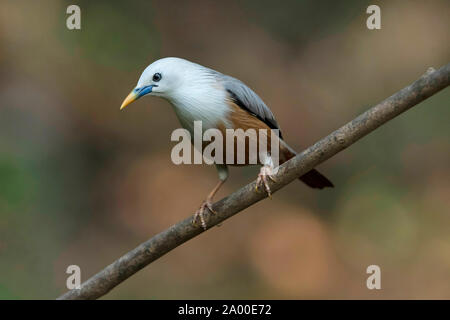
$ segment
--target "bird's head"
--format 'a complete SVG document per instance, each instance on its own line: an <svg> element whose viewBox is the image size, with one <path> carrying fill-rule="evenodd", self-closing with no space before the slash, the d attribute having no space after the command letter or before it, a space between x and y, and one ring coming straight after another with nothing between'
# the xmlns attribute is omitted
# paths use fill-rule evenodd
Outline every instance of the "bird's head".
<svg viewBox="0 0 450 320"><path fill-rule="evenodd" d="M186 91L186 89L195 82L196 75L198 74L201 66L183 59L170 57L158 60L149 65L143 72L140 77L136 86L124 100L120 108L121 110L134 101L144 96L159 96L170 100L173 97Z"/></svg>

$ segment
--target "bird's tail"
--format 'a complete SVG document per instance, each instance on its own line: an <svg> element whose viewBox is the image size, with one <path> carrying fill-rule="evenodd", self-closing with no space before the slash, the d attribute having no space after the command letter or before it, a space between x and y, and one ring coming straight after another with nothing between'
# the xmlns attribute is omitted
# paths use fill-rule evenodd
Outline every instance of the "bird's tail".
<svg viewBox="0 0 450 320"><path fill-rule="evenodd" d="M322 189L326 187L334 187L333 183L318 171L314 169L313 169L308 172L299 178L299 179L307 185L312 188Z"/></svg>
<svg viewBox="0 0 450 320"><path fill-rule="evenodd" d="M333 183L318 171L314 169L313 169L308 172L298 179L307 185L312 188L321 189L328 187L334 187ZM296 155L296 152L286 144L284 142L284 160L286 161L292 158Z"/></svg>

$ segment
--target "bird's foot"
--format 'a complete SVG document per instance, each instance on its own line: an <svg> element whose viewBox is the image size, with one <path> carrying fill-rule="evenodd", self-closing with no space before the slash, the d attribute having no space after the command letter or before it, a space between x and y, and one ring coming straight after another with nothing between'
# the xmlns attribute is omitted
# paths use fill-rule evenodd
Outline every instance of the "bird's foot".
<svg viewBox="0 0 450 320"><path fill-rule="evenodd" d="M207 227L204 215L205 210L208 209L212 214L216 214L216 212L212 207L212 201L207 199L202 203L200 207L196 212L193 217L192 223L195 225L199 219L201 223L201 225L205 231L207 228Z"/></svg>
<svg viewBox="0 0 450 320"><path fill-rule="evenodd" d="M259 186L262 184L270 199L272 194L268 183L269 178L271 181L276 182L275 178L273 178L273 167L271 166L264 165L260 170L256 183L255 187L255 191L258 191Z"/></svg>

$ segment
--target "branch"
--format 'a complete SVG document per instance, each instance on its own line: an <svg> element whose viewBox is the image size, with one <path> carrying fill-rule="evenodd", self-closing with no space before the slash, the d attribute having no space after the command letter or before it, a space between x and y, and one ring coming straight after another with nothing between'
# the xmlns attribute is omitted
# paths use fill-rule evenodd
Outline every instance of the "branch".
<svg viewBox="0 0 450 320"><path fill-rule="evenodd" d="M282 165L275 176L276 182L270 183L271 190L275 192L360 139L375 129L446 87L450 85L450 63L436 71L431 68L421 77L413 83L370 109ZM102 296L138 271L170 251L205 231L200 225L196 226L192 225L192 217L189 217L146 241L114 262L82 284L80 289L72 289L57 299L95 299ZM267 197L265 192L255 192L255 181L249 184L214 204L215 216L208 212L206 216L208 228L213 227L255 203Z"/></svg>

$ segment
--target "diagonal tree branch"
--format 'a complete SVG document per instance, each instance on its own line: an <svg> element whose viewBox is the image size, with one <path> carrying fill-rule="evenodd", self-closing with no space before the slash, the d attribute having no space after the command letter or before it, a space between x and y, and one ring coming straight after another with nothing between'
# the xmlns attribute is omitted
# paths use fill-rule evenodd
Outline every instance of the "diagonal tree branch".
<svg viewBox="0 0 450 320"><path fill-rule="evenodd" d="M450 85L450 63L436 71L431 68L421 77L416 81L370 109L282 165L275 176L277 182L271 183L270 188L275 192L326 160L338 153L380 126L446 87ZM74 289L62 295L57 299L95 299L102 296L138 271L178 246L204 232L203 227L192 225L192 217L189 217L146 241L114 262L82 284L80 289ZM214 226L266 197L266 192L255 192L255 181L214 204L215 215L206 214L209 229Z"/></svg>

